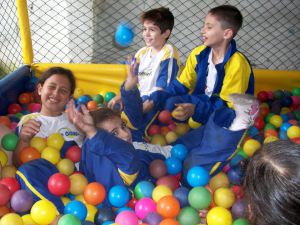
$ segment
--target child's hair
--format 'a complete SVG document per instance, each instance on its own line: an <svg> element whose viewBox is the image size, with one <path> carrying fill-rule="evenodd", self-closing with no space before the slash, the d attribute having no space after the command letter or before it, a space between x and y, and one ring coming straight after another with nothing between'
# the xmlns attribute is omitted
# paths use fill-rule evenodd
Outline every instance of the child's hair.
<svg viewBox="0 0 300 225"><path fill-rule="evenodd" d="M266 144L265 144L261 150L256 153L252 159L250 159L246 172L244 183L247 198L249 205L249 217L253 224L266 225L283 225L281 224L292 225L300 224L300 218L299 214L300 204L300 145L294 143L290 141L278 141Z"/></svg>
<svg viewBox="0 0 300 225"><path fill-rule="evenodd" d="M168 8L162 7L154 9L145 12L141 15L141 19L143 23L145 20L149 20L151 21L160 28L161 32L162 33L163 33L167 30L173 31L172 30L174 26L174 17L173 15Z"/></svg>
<svg viewBox="0 0 300 225"><path fill-rule="evenodd" d="M229 28L233 30L233 37L237 34L239 30L242 26L243 21L243 17L241 13L236 7L229 5L222 5L211 9L209 12L211 14L216 17L217 17L217 19L222 25L223 29L227 29Z"/></svg>
<svg viewBox="0 0 300 225"><path fill-rule="evenodd" d="M54 75L60 75L64 76L69 80L71 88L71 95L73 94L76 86L76 81L74 75L72 71L61 67L51 67L43 73L42 74L39 79L39 84L43 85L47 79Z"/></svg>
<svg viewBox="0 0 300 225"><path fill-rule="evenodd" d="M109 120L116 118L120 118L121 120L120 113L117 111L113 110L109 108L100 108L96 110L94 110L89 112L93 119L95 126L96 126L108 120Z"/></svg>

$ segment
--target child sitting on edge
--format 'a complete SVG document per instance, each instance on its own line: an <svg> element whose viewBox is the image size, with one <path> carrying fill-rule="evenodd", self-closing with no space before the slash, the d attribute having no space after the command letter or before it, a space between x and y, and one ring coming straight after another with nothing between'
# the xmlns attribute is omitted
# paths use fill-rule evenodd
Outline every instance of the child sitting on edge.
<svg viewBox="0 0 300 225"><path fill-rule="evenodd" d="M160 105L165 104L165 109L171 111L175 109L174 116L177 120L184 121L190 118L195 121L203 124L207 122L209 117L213 111L223 106L232 107L232 102L229 97L232 93L249 94L254 94L254 78L251 67L247 59L242 53L237 50L236 43L234 39L242 25L243 19L241 12L236 7L228 5L221 5L210 10L205 19L204 25L201 31L203 45L196 47L189 56L183 71L164 91L166 92L154 93L153 99L156 99L153 104ZM232 109L232 113L228 115L227 120L231 120L235 117Z"/></svg>
<svg viewBox="0 0 300 225"><path fill-rule="evenodd" d="M158 107L152 103L158 100L152 98L158 90L163 90L168 87L171 81L176 77L179 70L179 56L176 48L173 45L166 43L170 35L174 25L174 17L168 8L161 7L161 8L154 9L144 12L141 17L141 20L143 24L143 36L146 46L140 49L135 55L134 60L137 64L138 86L143 103L143 111L145 114L143 120L145 127L157 115ZM123 103L120 95L118 95L108 103L108 107L113 109L118 102L123 110Z"/></svg>

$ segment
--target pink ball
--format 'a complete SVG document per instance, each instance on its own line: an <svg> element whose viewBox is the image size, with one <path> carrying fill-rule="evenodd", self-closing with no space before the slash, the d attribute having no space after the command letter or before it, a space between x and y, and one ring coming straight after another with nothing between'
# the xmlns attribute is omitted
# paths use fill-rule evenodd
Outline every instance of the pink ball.
<svg viewBox="0 0 300 225"><path fill-rule="evenodd" d="M224 172L227 173L228 173L229 169L230 171L230 167L229 162L228 165L227 163L223 169Z"/></svg>
<svg viewBox="0 0 300 225"><path fill-rule="evenodd" d="M34 112L40 112L41 108L41 104L39 103L34 103L31 108L31 109L32 114Z"/></svg>
<svg viewBox="0 0 300 225"><path fill-rule="evenodd" d="M136 205L135 206L135 212L138 217L139 218L143 220L148 214L152 212L156 212L156 203L150 198L148 196L137 201Z"/></svg>
<svg viewBox="0 0 300 225"><path fill-rule="evenodd" d="M134 212L127 210L125 211L123 211L118 214L115 220L115 222L119 224L120 225L138 225L138 219Z"/></svg>
<svg viewBox="0 0 300 225"><path fill-rule="evenodd" d="M292 100L293 103L291 103L295 106L296 106L300 105L300 97L298 96L291 96Z"/></svg>

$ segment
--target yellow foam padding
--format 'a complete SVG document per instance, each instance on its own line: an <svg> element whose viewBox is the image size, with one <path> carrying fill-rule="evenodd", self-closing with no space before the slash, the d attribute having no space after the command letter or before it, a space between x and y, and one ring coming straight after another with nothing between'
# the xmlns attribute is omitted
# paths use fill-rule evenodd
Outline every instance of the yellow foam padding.
<svg viewBox="0 0 300 225"><path fill-rule="evenodd" d="M113 91L117 94L123 81L125 80L126 76L126 66L119 64L65 64L43 63L36 63L31 65L32 69L35 71L37 76L38 76L47 69L54 66L61 66L72 70L75 75L77 83L77 87L82 89L84 92L84 94L88 94L93 96L101 92ZM271 91L281 89L290 90L296 87L300 87L300 71L269 70L258 69L254 69L255 83L255 94L262 90Z"/></svg>

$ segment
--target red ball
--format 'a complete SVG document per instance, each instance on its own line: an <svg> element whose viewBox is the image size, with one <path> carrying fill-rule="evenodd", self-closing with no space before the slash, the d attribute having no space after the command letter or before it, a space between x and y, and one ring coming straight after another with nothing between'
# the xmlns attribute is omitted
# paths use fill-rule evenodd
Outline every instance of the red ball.
<svg viewBox="0 0 300 225"><path fill-rule="evenodd" d="M27 92L23 92L25 93L21 93L18 98L18 100L20 104L28 104L30 103L32 98L32 94Z"/></svg>
<svg viewBox="0 0 300 225"><path fill-rule="evenodd" d="M258 91L257 98L260 102L265 102L269 99L268 92L264 91L260 91L259 93Z"/></svg>
<svg viewBox="0 0 300 225"><path fill-rule="evenodd" d="M0 206L5 206L8 202L11 196L11 194L9 190L5 185L1 184L0 185Z"/></svg>
<svg viewBox="0 0 300 225"><path fill-rule="evenodd" d="M10 104L8 108L8 114L14 114L18 113L22 111L22 107L18 104L16 103L12 103L14 104Z"/></svg>
<svg viewBox="0 0 300 225"><path fill-rule="evenodd" d="M71 182L68 176L64 174L60 173L56 173L51 176L48 181L48 188L51 193L57 196L61 196L66 194L69 192L71 184Z"/></svg>
<svg viewBox="0 0 300 225"><path fill-rule="evenodd" d="M164 161L159 159L155 159L157 160L153 160L150 164L149 167L149 171L152 177L156 178L157 179L166 175L167 171L167 169L166 165Z"/></svg>
<svg viewBox="0 0 300 225"><path fill-rule="evenodd" d="M165 124L170 124L172 122L172 118L171 114L168 110L164 110L160 112L158 118L159 121Z"/></svg>
<svg viewBox="0 0 300 225"><path fill-rule="evenodd" d="M2 184L6 186L9 190L12 196L17 190L18 190L20 189L20 185L16 178L10 177L7 177L3 178L0 182L0 184Z"/></svg>
<svg viewBox="0 0 300 225"><path fill-rule="evenodd" d="M133 209L135 209L135 206L138 200L134 197L134 198L131 199L127 204L127 206Z"/></svg>
<svg viewBox="0 0 300 225"><path fill-rule="evenodd" d="M160 178L156 181L156 185L158 186L159 185L164 185L168 187L174 192L179 186L179 180L177 180L175 176L171 175L166 175L168 176L164 176Z"/></svg>
<svg viewBox="0 0 300 225"><path fill-rule="evenodd" d="M73 146L72 146L67 149L65 157L69 159L74 163L76 163L80 161L81 157L81 148L79 146L75 145Z"/></svg>
<svg viewBox="0 0 300 225"><path fill-rule="evenodd" d="M264 127L265 123L263 117L259 116L255 119L254 125L258 130L262 130Z"/></svg>
<svg viewBox="0 0 300 225"><path fill-rule="evenodd" d="M160 134L160 126L155 124L154 124L150 126L148 130L148 135L152 136L156 134Z"/></svg>

